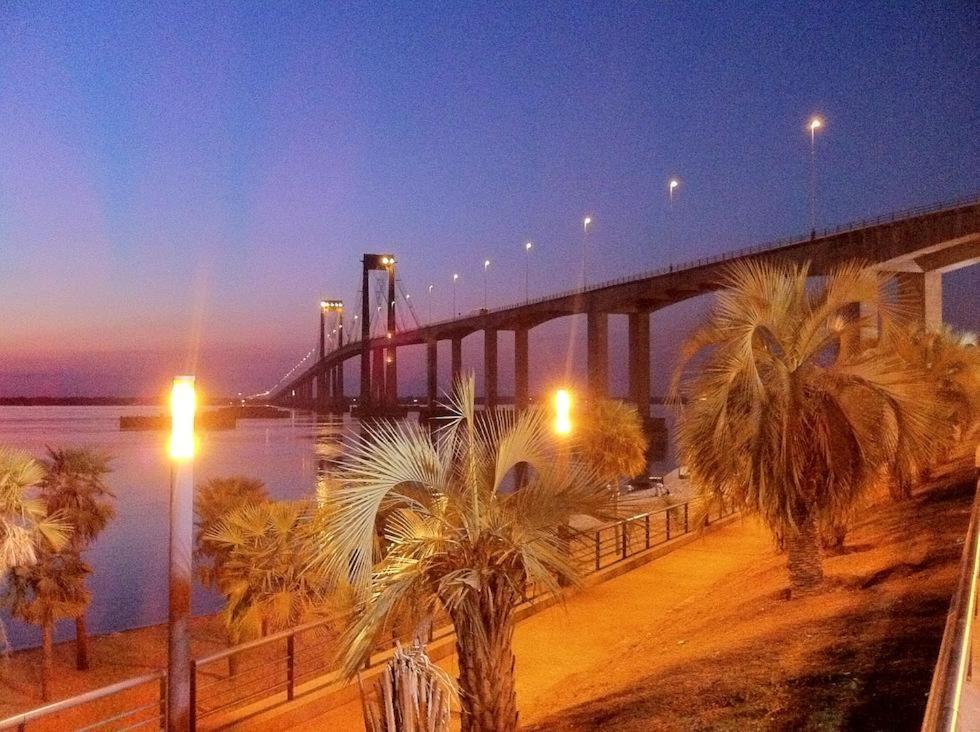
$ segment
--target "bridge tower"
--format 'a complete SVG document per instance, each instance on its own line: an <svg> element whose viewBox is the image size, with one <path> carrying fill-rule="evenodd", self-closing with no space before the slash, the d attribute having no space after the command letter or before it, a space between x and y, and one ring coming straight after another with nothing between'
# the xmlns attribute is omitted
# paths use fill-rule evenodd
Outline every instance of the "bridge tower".
<svg viewBox="0 0 980 732"><path fill-rule="evenodd" d="M316 375L316 405L318 409L327 409L335 407L342 410L345 405L343 385L343 363L329 370L323 369ZM344 342L343 318L344 306L342 301L338 299L321 299L320 304L319 337L318 354L320 363L324 360L327 352L327 321L331 313L336 315L336 327L333 332L337 334L333 344L334 349L342 347Z"/></svg>
<svg viewBox="0 0 980 732"><path fill-rule="evenodd" d="M371 271L382 271L386 273L387 286L384 307L384 321L386 325L386 337L390 342L394 338L396 329L395 268L396 260L392 254L364 254L362 260L361 339L362 345L360 357L360 409L365 411L396 408L397 404L397 360L396 349L392 341L387 347L379 347L372 350L369 346L371 337L370 276Z"/></svg>

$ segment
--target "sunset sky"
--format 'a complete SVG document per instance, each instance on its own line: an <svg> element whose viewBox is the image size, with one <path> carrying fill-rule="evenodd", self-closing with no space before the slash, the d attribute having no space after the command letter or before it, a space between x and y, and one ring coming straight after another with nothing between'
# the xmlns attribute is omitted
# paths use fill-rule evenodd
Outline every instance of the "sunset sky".
<svg viewBox="0 0 980 732"><path fill-rule="evenodd" d="M579 261L582 215L594 216L590 279L597 281L808 230L809 116L819 113L827 122L817 141L819 226L976 194L980 167L980 5L969 2L931 3L653 3L390 3L371 7L332 3L205 4L8 2L0 5L0 395L155 395L171 374L193 366L216 394L267 388L316 343L316 304L322 295L356 303L361 252L392 251L423 321L427 316L426 285L434 283L433 316L449 316L452 272L460 272L459 309L467 312L483 305L482 262L489 257L490 306L524 298L524 241L533 240L531 296L570 287ZM946 277L946 319L960 327L979 328L976 268ZM660 366L701 305L691 303L653 317ZM421 388L421 358L403 358L404 391ZM531 348L567 337L568 323L542 328ZM668 238L667 179L681 180Z"/></svg>

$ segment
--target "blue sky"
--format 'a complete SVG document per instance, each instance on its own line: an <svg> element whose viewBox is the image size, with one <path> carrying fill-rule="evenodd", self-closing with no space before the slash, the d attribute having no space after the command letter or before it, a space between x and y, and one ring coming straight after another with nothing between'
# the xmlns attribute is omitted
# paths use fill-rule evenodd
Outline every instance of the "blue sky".
<svg viewBox="0 0 980 732"><path fill-rule="evenodd" d="M830 224L976 193L980 145L980 11L974 3L485 3L283 4L55 3L12 2L0 13L0 393L155 393L192 353L217 392L266 387L315 343L315 303L323 295L355 301L361 252L396 251L404 286L419 302L431 281L435 317L449 315L452 271L461 273L460 310L482 305L482 261L490 257L491 306L523 297L523 241L534 240L531 294L563 289L575 278L582 214L594 216L592 279L603 279L807 230L809 145L805 122L815 112L827 120L818 142L818 222ZM978 327L975 271L947 277L947 317L959 326ZM654 317L668 350L697 314L694 305ZM668 236L666 182L671 175L681 180ZM420 383L418 364L404 365L406 387ZM556 325L539 338L561 339L568 327Z"/></svg>

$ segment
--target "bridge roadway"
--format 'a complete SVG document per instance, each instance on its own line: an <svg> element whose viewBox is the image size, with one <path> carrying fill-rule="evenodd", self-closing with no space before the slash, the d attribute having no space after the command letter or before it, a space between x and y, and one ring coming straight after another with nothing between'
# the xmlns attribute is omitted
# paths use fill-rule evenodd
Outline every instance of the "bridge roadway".
<svg viewBox="0 0 980 732"><path fill-rule="evenodd" d="M394 369L394 348L426 344L428 406L435 407L439 389L437 378L437 346L440 341L450 340L453 377L462 372L462 338L481 330L484 334L484 404L491 409L497 405L497 334L504 329L515 333L515 406L519 409L528 405L529 330L549 320L579 314L587 315L587 370L590 397L606 396L609 376L608 315L628 315L628 352L629 398L648 419L650 399L650 313L718 288L724 267L737 260L767 258L810 263L813 275L824 274L846 261L859 260L882 271L893 272L900 292L912 306L912 317L933 328L942 322L942 273L980 262L980 196L968 200L898 213L829 230L800 239L757 246L508 306L367 340L351 342L331 352L270 396L272 402L295 408L346 409L349 402L343 393L343 363L351 358L374 359L361 367L372 379L394 380L386 385L361 383L358 404L365 414L397 411L397 374Z"/></svg>

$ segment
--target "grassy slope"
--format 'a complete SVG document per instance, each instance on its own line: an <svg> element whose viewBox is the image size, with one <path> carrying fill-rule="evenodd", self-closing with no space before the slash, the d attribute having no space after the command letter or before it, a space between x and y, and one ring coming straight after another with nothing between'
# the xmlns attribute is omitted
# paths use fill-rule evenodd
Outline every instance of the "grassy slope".
<svg viewBox="0 0 980 732"><path fill-rule="evenodd" d="M591 672L572 676L553 702L524 716L539 730L918 730L957 570L975 486L969 478L954 485L927 489L905 503L875 506L849 536L845 553L826 560L830 590L817 596L786 601L783 557L768 557L748 574L731 575L717 586L711 606L700 606L660 627L660 632L631 643L629 652L615 653Z"/></svg>

